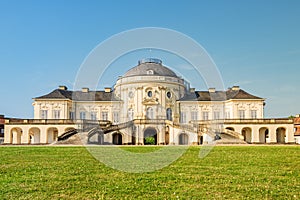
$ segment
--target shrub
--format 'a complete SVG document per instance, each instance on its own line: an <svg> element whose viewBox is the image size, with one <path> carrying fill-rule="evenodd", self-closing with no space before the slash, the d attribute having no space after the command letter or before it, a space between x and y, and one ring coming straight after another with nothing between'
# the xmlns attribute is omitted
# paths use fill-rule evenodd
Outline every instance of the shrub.
<svg viewBox="0 0 300 200"><path fill-rule="evenodd" d="M146 137L145 140L145 144L154 145L155 143L155 138L151 136L150 137Z"/></svg>

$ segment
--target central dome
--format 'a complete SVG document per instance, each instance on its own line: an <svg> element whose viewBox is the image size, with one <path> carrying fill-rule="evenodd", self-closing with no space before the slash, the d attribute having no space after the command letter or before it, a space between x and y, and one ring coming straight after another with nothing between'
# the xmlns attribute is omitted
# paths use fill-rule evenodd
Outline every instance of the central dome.
<svg viewBox="0 0 300 200"><path fill-rule="evenodd" d="M124 77L135 76L142 76L149 75L160 76L164 76L177 77L177 76L173 71L166 67L162 65L162 61L158 59L152 58L149 58L145 59L139 60L138 65L132 68L125 73Z"/></svg>

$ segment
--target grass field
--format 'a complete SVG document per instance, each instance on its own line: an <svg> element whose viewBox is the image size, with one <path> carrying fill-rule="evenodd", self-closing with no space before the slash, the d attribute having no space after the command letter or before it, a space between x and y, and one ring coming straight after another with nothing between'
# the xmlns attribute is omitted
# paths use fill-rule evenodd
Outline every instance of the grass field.
<svg viewBox="0 0 300 200"><path fill-rule="evenodd" d="M143 173L128 173L115 170L107 167L91 156L84 147L47 147L43 146L25 147L5 147L0 147L0 199L300 199L300 146L217 146L203 159L198 158L199 147L192 147L180 158L169 166L155 172ZM157 147L122 147L129 151L143 152L152 151Z"/></svg>

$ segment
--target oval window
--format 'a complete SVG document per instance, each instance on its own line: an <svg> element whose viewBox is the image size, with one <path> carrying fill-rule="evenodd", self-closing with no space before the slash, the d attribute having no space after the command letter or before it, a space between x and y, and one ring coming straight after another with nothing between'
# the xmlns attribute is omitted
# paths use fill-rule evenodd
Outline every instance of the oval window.
<svg viewBox="0 0 300 200"><path fill-rule="evenodd" d="M129 92L129 97L132 98L134 97L134 93L133 92Z"/></svg>
<svg viewBox="0 0 300 200"><path fill-rule="evenodd" d="M152 97L152 91L148 91L147 95L148 93L148 97Z"/></svg>
<svg viewBox="0 0 300 200"><path fill-rule="evenodd" d="M167 97L170 98L171 98L171 92L167 92Z"/></svg>

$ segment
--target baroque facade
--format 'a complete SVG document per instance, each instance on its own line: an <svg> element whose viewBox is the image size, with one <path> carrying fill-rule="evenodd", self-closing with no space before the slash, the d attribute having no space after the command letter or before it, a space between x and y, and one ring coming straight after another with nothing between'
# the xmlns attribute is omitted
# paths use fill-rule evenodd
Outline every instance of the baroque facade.
<svg viewBox="0 0 300 200"><path fill-rule="evenodd" d="M137 66L133 67L117 80L113 88L106 88L102 91L90 91L87 87L79 91L69 91L66 86L61 86L48 94L33 99L34 119L30 120L23 120L7 121L7 128L5 132L5 143L15 144L24 143L51 143L61 138L70 136L79 132L87 132L87 143L108 144L131 144L135 145L154 144L163 145L176 144L197 144L208 143L216 139L225 138L229 136L251 143L294 143L293 121L288 119L264 119L264 99L248 93L237 86L233 86L226 91L221 91L211 88L206 91L198 91L190 87L188 82L178 76L171 70L163 65L161 60L150 58L139 61Z"/></svg>

